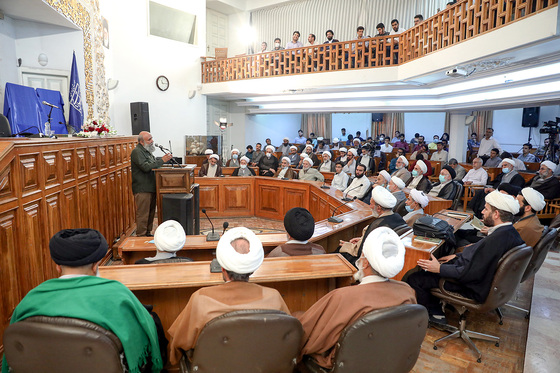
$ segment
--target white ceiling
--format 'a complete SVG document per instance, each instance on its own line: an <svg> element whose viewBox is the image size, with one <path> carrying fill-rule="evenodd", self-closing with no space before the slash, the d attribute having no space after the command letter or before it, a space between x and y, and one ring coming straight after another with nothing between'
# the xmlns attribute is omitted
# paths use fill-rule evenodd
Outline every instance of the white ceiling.
<svg viewBox="0 0 560 373"><path fill-rule="evenodd" d="M4 15L14 19L30 21L55 25L76 29L80 28L73 24L50 7L41 0L0 0L0 10Z"/></svg>

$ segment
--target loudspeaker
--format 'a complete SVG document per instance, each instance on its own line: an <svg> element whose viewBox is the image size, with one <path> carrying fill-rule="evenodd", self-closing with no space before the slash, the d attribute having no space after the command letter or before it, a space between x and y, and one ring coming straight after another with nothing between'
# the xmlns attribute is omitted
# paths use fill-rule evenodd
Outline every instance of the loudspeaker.
<svg viewBox="0 0 560 373"><path fill-rule="evenodd" d="M528 108L524 108L523 111L522 123L522 127L538 127L540 110L540 107L532 107Z"/></svg>
<svg viewBox="0 0 560 373"><path fill-rule="evenodd" d="M149 110L147 102L131 102L130 105L132 132L133 135L138 135L142 131L150 132Z"/></svg>
<svg viewBox="0 0 560 373"><path fill-rule="evenodd" d="M372 122L382 122L383 120L383 113L372 113Z"/></svg>
<svg viewBox="0 0 560 373"><path fill-rule="evenodd" d="M2 114L0 114L0 137L12 137L12 134L11 127L7 118Z"/></svg>
<svg viewBox="0 0 560 373"><path fill-rule="evenodd" d="M194 235L193 226L193 194L162 194L162 211L163 221L174 220L180 223L185 231L186 235Z"/></svg>

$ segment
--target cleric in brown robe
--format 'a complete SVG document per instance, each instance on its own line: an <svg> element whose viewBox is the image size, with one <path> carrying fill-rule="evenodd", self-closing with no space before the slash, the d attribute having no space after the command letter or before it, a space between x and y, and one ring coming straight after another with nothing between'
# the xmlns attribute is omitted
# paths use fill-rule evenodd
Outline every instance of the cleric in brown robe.
<svg viewBox="0 0 560 373"><path fill-rule="evenodd" d="M261 241L252 231L243 227L229 229L221 238L216 249L216 257L222 268L224 284L201 288L191 296L187 305L174 322L168 331L171 338L170 343L170 364L178 364L183 351L187 351L194 348L198 337L207 322L226 313L239 310L252 309L266 309L279 310L289 314L289 310L282 297L277 290L261 286L257 284L248 282L250 275L259 268L263 261L264 253Z"/></svg>
<svg viewBox="0 0 560 373"><path fill-rule="evenodd" d="M360 283L359 285L340 288L328 293L298 318L302 324L304 331L304 339L300 354L300 360L305 355L310 355L319 365L328 369L332 368L338 340L343 330L361 317L374 310L405 304L416 304L415 291L406 283L400 281L388 280L400 272L404 266L405 248L397 234L388 227L380 227L371 232L365 240L361 257L356 263L359 270L354 276Z"/></svg>
<svg viewBox="0 0 560 373"><path fill-rule="evenodd" d="M532 188L529 187L522 189L516 198L520 205L520 210L518 214L521 218L513 225L527 245L534 247L541 238L544 228L537 216L537 212L542 210L546 204L544 197L541 193Z"/></svg>
<svg viewBox="0 0 560 373"><path fill-rule="evenodd" d="M267 257L295 256L302 255L313 255L326 253L323 247L318 244L307 241L313 236L315 225L314 218L308 210L304 208L297 207L289 210L284 217L284 226L288 234L289 240L285 243L278 246L269 253Z"/></svg>

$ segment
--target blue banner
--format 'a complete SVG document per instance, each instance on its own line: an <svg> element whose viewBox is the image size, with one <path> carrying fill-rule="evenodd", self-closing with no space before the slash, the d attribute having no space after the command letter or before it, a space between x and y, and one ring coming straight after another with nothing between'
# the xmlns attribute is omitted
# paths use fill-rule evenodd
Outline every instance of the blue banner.
<svg viewBox="0 0 560 373"><path fill-rule="evenodd" d="M80 88L79 77L77 68L75 52L74 51L73 57L71 73L70 81L69 102L70 106L69 113L69 117L68 124L75 128L77 132L80 132L83 124L83 107L82 105Z"/></svg>

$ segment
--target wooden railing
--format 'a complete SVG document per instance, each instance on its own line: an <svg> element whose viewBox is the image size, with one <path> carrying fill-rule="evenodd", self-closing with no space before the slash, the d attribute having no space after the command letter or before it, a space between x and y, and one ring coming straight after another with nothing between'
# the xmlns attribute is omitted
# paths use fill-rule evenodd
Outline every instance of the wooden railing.
<svg viewBox="0 0 560 373"><path fill-rule="evenodd" d="M557 5L559 0L463 0L442 11L418 25L398 35L369 38L279 51L239 56L231 58L202 62L202 83L208 83L241 80L277 76L284 76L331 71L344 71L358 69L394 66L411 61L436 51L462 42Z"/></svg>

